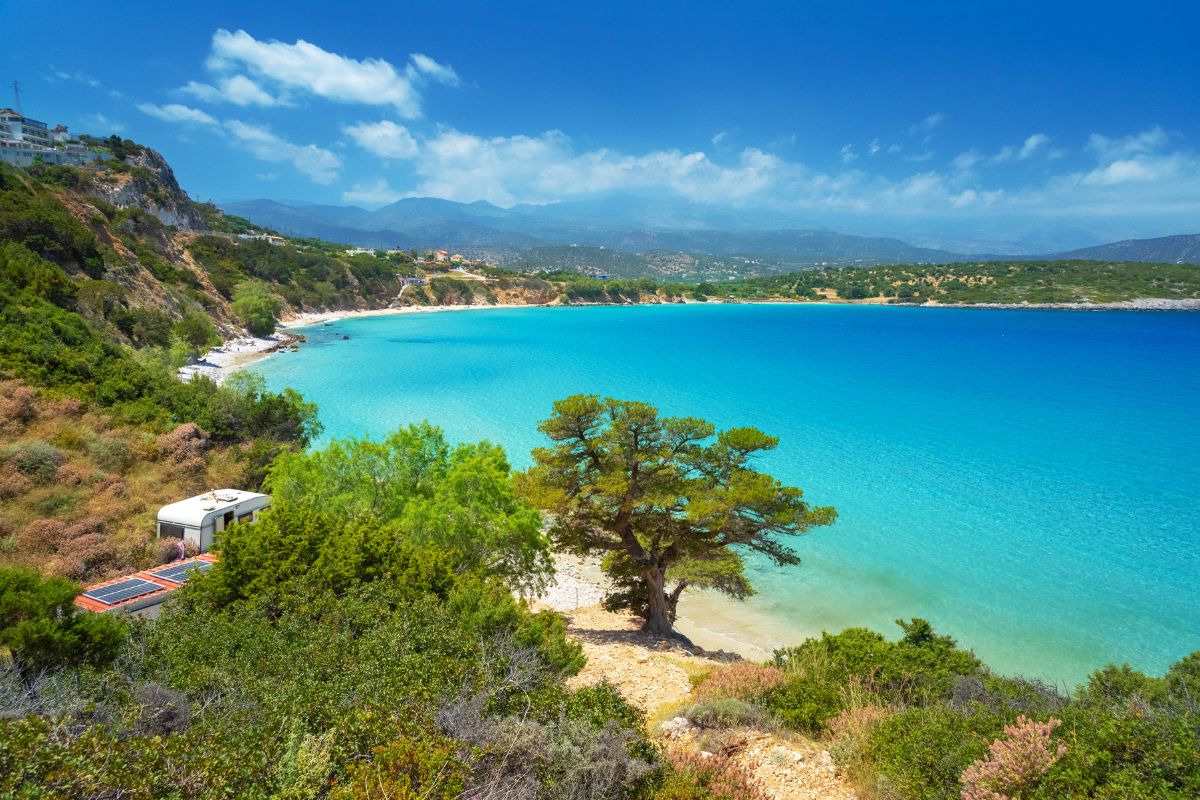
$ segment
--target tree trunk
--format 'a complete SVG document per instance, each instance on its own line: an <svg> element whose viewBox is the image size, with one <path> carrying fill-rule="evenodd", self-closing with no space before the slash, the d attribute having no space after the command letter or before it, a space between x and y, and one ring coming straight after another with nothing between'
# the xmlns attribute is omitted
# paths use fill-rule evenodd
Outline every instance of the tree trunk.
<svg viewBox="0 0 1200 800"><path fill-rule="evenodd" d="M649 632L659 636L672 637L676 635L673 628L671 616L665 591L665 569L656 566L648 568L644 574L646 583L648 611L644 628Z"/></svg>

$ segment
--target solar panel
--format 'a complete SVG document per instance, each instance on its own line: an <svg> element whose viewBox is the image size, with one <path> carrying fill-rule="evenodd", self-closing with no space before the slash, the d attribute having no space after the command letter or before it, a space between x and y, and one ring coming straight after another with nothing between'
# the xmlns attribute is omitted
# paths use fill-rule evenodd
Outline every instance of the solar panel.
<svg viewBox="0 0 1200 800"><path fill-rule="evenodd" d="M83 593L87 597L108 605L112 605L157 591L161 590L165 587L139 578L132 578L90 590Z"/></svg>
<svg viewBox="0 0 1200 800"><path fill-rule="evenodd" d="M211 562L199 560L181 563L172 564L149 571L154 576L171 582L180 584L184 583L196 572L204 573L213 566Z"/></svg>

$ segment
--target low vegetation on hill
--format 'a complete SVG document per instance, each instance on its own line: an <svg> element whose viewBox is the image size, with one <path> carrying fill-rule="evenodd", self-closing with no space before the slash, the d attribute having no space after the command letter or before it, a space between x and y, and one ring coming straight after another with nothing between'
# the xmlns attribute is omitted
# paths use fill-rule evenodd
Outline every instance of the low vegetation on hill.
<svg viewBox="0 0 1200 800"><path fill-rule="evenodd" d="M811 299L874 300L887 302L952 304L1103 303L1150 298L1179 299L1200 299L1200 265L1097 262L1089 261L1019 261L940 265L900 265L860 268L833 268L751 279L726 285L705 287L705 293L739 299L758 299L766 297Z"/></svg>

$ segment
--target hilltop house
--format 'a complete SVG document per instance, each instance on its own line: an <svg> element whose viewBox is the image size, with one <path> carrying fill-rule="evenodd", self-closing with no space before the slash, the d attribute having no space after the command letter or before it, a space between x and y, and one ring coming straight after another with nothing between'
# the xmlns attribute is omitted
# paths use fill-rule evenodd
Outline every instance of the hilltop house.
<svg viewBox="0 0 1200 800"><path fill-rule="evenodd" d="M157 538L175 538L194 545L202 554L211 548L216 536L234 523L251 522L257 520L259 513L270 505L270 499L268 495L232 489L217 489L207 493L169 504L161 508L157 516Z"/></svg>
<svg viewBox="0 0 1200 800"><path fill-rule="evenodd" d="M437 250L433 251L433 255L434 261L439 263L446 262L448 258L448 252L443 250Z"/></svg>
<svg viewBox="0 0 1200 800"><path fill-rule="evenodd" d="M79 165L93 162L107 157L92 151L82 144L71 142L67 126L57 125L52 131L46 123L27 117L10 108L0 108L0 159L18 166L29 166L35 163Z"/></svg>

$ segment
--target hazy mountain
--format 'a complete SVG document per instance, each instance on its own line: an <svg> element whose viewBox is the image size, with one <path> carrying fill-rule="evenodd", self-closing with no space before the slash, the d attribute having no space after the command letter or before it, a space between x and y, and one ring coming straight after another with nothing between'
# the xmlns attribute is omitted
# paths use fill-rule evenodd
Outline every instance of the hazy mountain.
<svg viewBox="0 0 1200 800"><path fill-rule="evenodd" d="M1057 257L1100 260L1154 262L1200 264L1200 234L1167 236L1147 239L1130 239L1102 245L1074 250L1057 254Z"/></svg>

